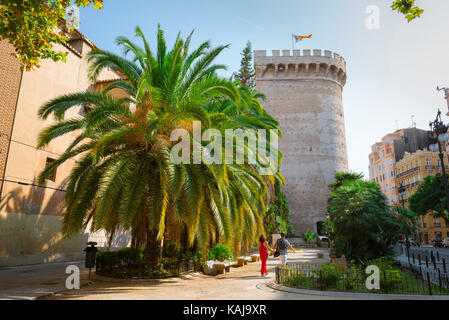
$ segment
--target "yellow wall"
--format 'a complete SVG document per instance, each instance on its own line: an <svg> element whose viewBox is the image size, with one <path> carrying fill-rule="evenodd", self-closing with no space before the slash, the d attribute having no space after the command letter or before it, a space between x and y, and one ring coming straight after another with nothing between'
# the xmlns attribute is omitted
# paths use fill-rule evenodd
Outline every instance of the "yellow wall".
<svg viewBox="0 0 449 320"><path fill-rule="evenodd" d="M438 165L439 157L437 152L432 152L425 150L421 150L412 154L406 153L403 159L396 164L397 171L396 173L398 184L402 182L403 186L407 186L407 196L404 198L406 207L408 207L408 198L414 193L415 193L421 183L427 176L443 172ZM449 237L449 228L446 224L443 218L435 218L440 224L434 222L434 216L431 212L420 218L419 230L421 235L421 240L426 244L431 244L431 240L436 238L436 232L442 232L442 239ZM445 168L448 168L447 157L443 156ZM413 183L413 176L415 179L415 183ZM418 167L416 161L418 161L419 166Z"/></svg>

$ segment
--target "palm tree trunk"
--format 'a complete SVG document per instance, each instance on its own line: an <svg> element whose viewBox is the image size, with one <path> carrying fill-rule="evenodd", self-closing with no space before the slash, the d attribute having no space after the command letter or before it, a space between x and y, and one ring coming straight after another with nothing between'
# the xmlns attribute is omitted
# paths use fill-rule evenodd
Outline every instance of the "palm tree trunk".
<svg viewBox="0 0 449 320"><path fill-rule="evenodd" d="M159 269L160 265L161 255L161 241L157 239L158 230L148 230L147 232L145 253L146 263L146 265L148 270L155 270Z"/></svg>

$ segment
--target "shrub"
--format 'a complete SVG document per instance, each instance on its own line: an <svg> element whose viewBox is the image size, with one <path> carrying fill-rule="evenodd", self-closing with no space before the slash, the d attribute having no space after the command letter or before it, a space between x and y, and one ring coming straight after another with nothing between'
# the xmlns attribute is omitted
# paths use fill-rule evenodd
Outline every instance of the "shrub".
<svg viewBox="0 0 449 320"><path fill-rule="evenodd" d="M229 247L222 244L217 244L207 252L206 260L214 260L223 261L228 259L232 259L232 253L230 248Z"/></svg>
<svg viewBox="0 0 449 320"><path fill-rule="evenodd" d="M304 235L304 239L307 243L311 243L315 242L317 238L317 234L313 233L311 230L307 230L307 231Z"/></svg>
<svg viewBox="0 0 449 320"><path fill-rule="evenodd" d="M165 247L164 254L165 257L171 258L176 257L179 255L180 249L178 248L176 248L176 243L173 241L168 241Z"/></svg>

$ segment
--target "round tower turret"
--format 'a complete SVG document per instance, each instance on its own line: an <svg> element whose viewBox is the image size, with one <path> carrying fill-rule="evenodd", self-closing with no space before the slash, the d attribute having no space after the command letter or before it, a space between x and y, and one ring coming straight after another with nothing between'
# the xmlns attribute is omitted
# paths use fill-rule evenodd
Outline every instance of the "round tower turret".
<svg viewBox="0 0 449 320"><path fill-rule="evenodd" d="M341 56L330 51L314 50L281 50L273 50L272 56L267 56L266 50L254 50L256 74L256 89L268 96L263 107L279 121L284 135L279 146L284 155L281 171L287 182L284 188L290 208L291 222L296 232L300 235L309 229L320 234L321 223L327 220L327 200L329 196L328 184L334 181L335 172L348 170L342 93L346 80L346 62Z"/></svg>

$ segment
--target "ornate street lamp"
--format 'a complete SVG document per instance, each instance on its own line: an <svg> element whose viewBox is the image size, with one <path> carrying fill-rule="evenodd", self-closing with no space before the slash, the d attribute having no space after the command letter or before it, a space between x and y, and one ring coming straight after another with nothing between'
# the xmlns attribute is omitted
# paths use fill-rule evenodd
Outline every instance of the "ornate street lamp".
<svg viewBox="0 0 449 320"><path fill-rule="evenodd" d="M446 198L446 210L449 210L449 192L446 174L444 162L444 156L442 148L440 143L446 143L449 139L449 135L447 134L448 128L441 120L441 112L439 109L435 121L429 123L430 129L432 129L428 132L429 142L429 150L435 152L439 151L439 156L442 170L443 180L445 190Z"/></svg>
<svg viewBox="0 0 449 320"><path fill-rule="evenodd" d="M400 184L398 188L399 198L399 200L403 208L405 208L405 196L407 195L406 191L406 187L402 185L404 184L400 180ZM406 238L406 249L409 265L410 263L410 254L409 250L410 246L409 236L407 233Z"/></svg>
<svg viewBox="0 0 449 320"><path fill-rule="evenodd" d="M444 90L445 94L445 98L447 101L448 107L448 111L449 109L449 88L444 88L446 87L440 88L438 85L437 87L437 91L439 92ZM449 112L445 115L449 116Z"/></svg>

